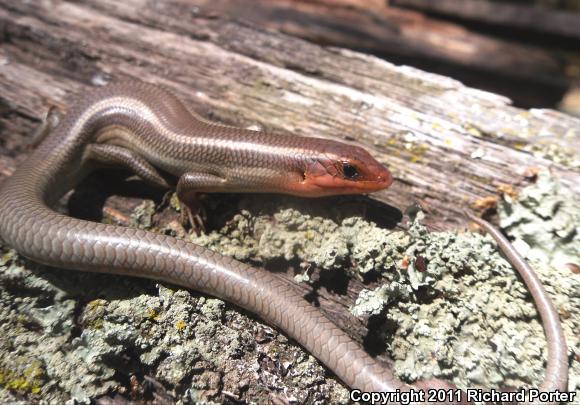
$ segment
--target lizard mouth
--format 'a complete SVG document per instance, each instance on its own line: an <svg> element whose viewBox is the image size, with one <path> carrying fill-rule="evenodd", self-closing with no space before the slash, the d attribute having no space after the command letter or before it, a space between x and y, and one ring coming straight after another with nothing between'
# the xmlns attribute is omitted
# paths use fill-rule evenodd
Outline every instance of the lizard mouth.
<svg viewBox="0 0 580 405"><path fill-rule="evenodd" d="M372 169L373 176L368 175L355 179L346 179L340 176L331 174L327 172L320 174L314 174L307 172L301 172L301 181L294 184L290 191L293 194L315 197L335 195L354 194L365 194L374 192L388 188L393 182L393 177L389 170L382 165Z"/></svg>

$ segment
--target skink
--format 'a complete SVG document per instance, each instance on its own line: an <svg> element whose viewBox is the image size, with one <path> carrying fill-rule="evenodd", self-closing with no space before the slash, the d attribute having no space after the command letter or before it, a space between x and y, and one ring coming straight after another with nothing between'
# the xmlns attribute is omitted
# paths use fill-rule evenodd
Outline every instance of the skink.
<svg viewBox="0 0 580 405"><path fill-rule="evenodd" d="M94 91L74 101L68 114L42 141L31 155L0 188L0 238L24 256L44 264L78 270L122 274L166 281L222 298L248 310L282 330L314 355L350 387L367 392L409 390L414 387L400 382L388 368L365 352L360 345L327 319L321 311L304 300L298 292L263 269L254 268L186 241L141 230L79 220L56 212L50 208L62 195L80 182L88 173L106 163L127 167L150 182L167 188L168 184L160 170L178 177L177 192L182 202L191 203L198 192L270 192L312 197L328 195L372 192L389 187L393 180L390 172L363 149L331 140L257 132L210 123L196 116L168 91L151 84L132 82L111 85ZM566 346L556 311L540 285L535 297L548 337L549 353L548 368L542 390L565 390L567 378ZM530 273L531 269L513 258L513 248L492 231L499 245L522 275ZM422 389L449 387L447 383L437 380L427 380L415 385Z"/></svg>

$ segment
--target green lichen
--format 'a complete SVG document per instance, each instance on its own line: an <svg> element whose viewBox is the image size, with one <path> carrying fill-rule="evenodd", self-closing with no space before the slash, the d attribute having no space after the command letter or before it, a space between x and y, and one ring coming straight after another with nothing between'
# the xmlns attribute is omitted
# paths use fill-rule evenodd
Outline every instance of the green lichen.
<svg viewBox="0 0 580 405"><path fill-rule="evenodd" d="M549 160L574 170L580 169L580 160L576 151L568 145L563 145L559 143L555 142L551 139L542 139L537 142L523 145L522 149L531 152L535 156Z"/></svg>
<svg viewBox="0 0 580 405"><path fill-rule="evenodd" d="M395 133L389 138L388 145L397 146L396 153L401 154L401 151L405 151L409 156L409 160L414 163L420 162L428 151L430 146L424 142L410 131L400 131L402 132ZM434 124L434 129L439 131L443 129L438 124Z"/></svg>
<svg viewBox="0 0 580 405"><path fill-rule="evenodd" d="M80 321L84 326L85 328L92 329L102 329L106 310L107 301L102 299L96 299L89 302L86 306L81 316Z"/></svg>
<svg viewBox="0 0 580 405"><path fill-rule="evenodd" d="M11 364L8 369L5 365L0 365L0 386L6 389L19 394L30 394L37 395L41 393L43 385L46 381L46 372L41 361L37 360L33 360L30 364L23 365L19 365L15 369L14 364Z"/></svg>
<svg viewBox="0 0 580 405"><path fill-rule="evenodd" d="M157 308L149 308L148 310L147 308L146 316L149 320L154 321L159 321L160 317L160 315Z"/></svg>
<svg viewBox="0 0 580 405"><path fill-rule="evenodd" d="M154 202L150 200L145 200L138 206L134 209L131 215L131 219L130 226L142 229L147 229L151 227L152 223L153 216L156 207Z"/></svg>
<svg viewBox="0 0 580 405"><path fill-rule="evenodd" d="M282 258L306 263L300 279L309 280L309 265L328 270L349 268L360 273L377 272L388 282L372 290L363 290L352 310L357 315L383 316L385 328L374 333L383 337L395 360L396 372L402 378L410 381L433 377L449 379L461 386L487 388L507 384L515 386L535 383L543 377L544 336L535 309L516 273L498 251L494 241L488 236L465 232L431 232L422 226L419 215L407 232L385 230L357 216L338 217L313 215L312 210L303 205L298 204L271 214L255 217L248 211L237 217L220 230L193 240L209 247L244 259L257 258L268 261ZM545 269L537 269L550 291L557 295L557 304L571 314L578 298L571 291L580 289L578 280L569 272L559 270L557 288ZM565 327L570 331L579 324L578 317L570 316ZM577 382L571 382L571 389L575 389Z"/></svg>
<svg viewBox="0 0 580 405"><path fill-rule="evenodd" d="M580 264L580 207L573 191L552 177L546 170L539 172L537 183L522 190L515 200L506 195L500 203L498 208L501 215L501 227L507 231L514 239L514 244L522 254L531 260L535 260L556 267L563 267L570 263Z"/></svg>
<svg viewBox="0 0 580 405"><path fill-rule="evenodd" d="M489 237L471 233L431 232L416 219L407 231L390 231L364 219L361 204L341 198L330 204L284 198L271 199L249 196L240 199L233 215L221 227L207 234L190 237L193 241L241 260L262 262L267 266L286 260L302 270L301 277L307 280L314 270L343 271L363 277L373 273L384 281L362 292L352 310L357 316L373 316L379 320L369 334L384 341L394 361L396 375L409 381L435 376L451 380L463 387L493 387L537 382L543 374L544 338L536 311L519 279ZM172 286L137 279L55 270L29 270L30 263L21 261L14 252L3 247L0 251L0 315L5 321L0 327L0 364L7 368L39 359L45 366L46 381L39 395L48 402L63 403L70 399L87 402L120 389L119 375L147 371L148 375L174 390L175 401L219 402L224 400L223 392L246 401L267 402L273 389L300 403L348 403L347 390L328 375L326 370L313 358L282 335L218 300ZM580 305L578 276L549 267L537 269L560 310L572 350L578 353L578 341L572 332L580 327L577 309ZM578 361L571 362L570 390L578 388ZM553 232L568 236L566 224L576 219L554 221ZM267 331L265 338L257 339L263 330Z"/></svg>
<svg viewBox="0 0 580 405"><path fill-rule="evenodd" d="M542 379L545 342L536 311L523 284L513 269L498 252L490 237L471 233L429 232L421 225L420 216L411 225L408 234L411 240L405 247L408 268L399 265L384 267L389 282L372 290L363 290L351 311L357 316L380 315L390 322L382 334L395 360L396 371L400 377L411 380L434 376L451 379L460 386L488 388L500 385L520 386L524 384L535 384ZM578 231L579 209L572 192L544 172L534 185L522 190L517 200L507 199L500 204L501 223L515 239L514 244L535 268L559 310L572 353L579 353L578 336L572 331L580 329L580 319L576 309L580 307L580 279L564 263L578 263L580 247ZM579 362L573 359L568 390L579 390ZM427 264L423 271L417 271L411 258L421 256Z"/></svg>

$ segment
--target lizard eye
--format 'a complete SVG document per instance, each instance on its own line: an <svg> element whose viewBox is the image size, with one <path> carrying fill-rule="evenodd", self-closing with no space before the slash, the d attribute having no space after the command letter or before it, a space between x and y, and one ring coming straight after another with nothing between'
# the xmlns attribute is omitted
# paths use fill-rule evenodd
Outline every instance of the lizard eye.
<svg viewBox="0 0 580 405"><path fill-rule="evenodd" d="M356 167L350 164L345 162L342 167L345 179L346 178L352 180L354 180L361 176L360 175L360 174Z"/></svg>

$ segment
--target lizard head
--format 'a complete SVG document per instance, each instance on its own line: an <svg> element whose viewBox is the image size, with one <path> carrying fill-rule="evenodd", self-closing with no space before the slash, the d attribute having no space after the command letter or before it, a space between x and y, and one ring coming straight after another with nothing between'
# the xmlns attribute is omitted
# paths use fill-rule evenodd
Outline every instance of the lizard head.
<svg viewBox="0 0 580 405"><path fill-rule="evenodd" d="M299 194L305 196L323 196L345 194L366 194L387 188L393 183L393 177L389 170L374 158L364 149L357 146L335 142L328 142L322 152L309 154L304 160L302 181L294 185L294 190Z"/></svg>

